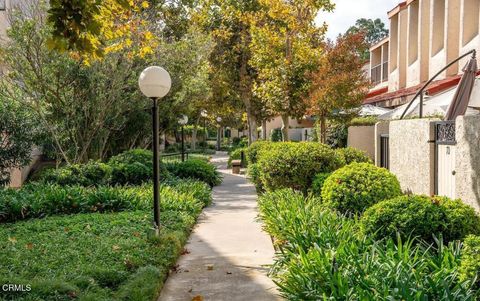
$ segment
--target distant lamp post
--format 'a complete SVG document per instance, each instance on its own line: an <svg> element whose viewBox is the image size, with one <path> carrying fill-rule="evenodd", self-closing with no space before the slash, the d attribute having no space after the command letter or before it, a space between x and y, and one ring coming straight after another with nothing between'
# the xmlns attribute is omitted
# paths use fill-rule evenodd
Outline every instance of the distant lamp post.
<svg viewBox="0 0 480 301"><path fill-rule="evenodd" d="M217 135L217 148L216 146L217 151L220 151L221 147L221 134L220 132L221 128L220 123L222 122L222 118L221 117L217 117L216 120L218 124Z"/></svg>
<svg viewBox="0 0 480 301"><path fill-rule="evenodd" d="M208 133L206 127L206 123L208 115L208 112L206 110L202 110L201 113L201 115L204 120L204 150L206 149L207 145L207 139Z"/></svg>
<svg viewBox="0 0 480 301"><path fill-rule="evenodd" d="M160 207L159 203L160 199L159 188L159 151L158 153L159 145L159 131L158 108L158 103L159 99L167 95L171 87L171 78L168 72L161 67L155 66L150 66L141 73L138 81L141 92L152 100L152 127L153 141L152 145L153 153L153 171L154 179L153 187L154 209L154 230L156 235L159 235L160 223Z"/></svg>
<svg viewBox="0 0 480 301"><path fill-rule="evenodd" d="M180 126L181 124L181 159L183 163L185 160L185 153L184 134L184 127L188 122L188 116L184 115L183 115L179 118L178 122Z"/></svg>

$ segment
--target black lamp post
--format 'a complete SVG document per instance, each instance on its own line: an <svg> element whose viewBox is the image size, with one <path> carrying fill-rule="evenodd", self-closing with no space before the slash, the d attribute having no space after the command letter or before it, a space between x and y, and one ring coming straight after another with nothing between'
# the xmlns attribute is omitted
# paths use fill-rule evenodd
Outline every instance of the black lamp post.
<svg viewBox="0 0 480 301"><path fill-rule="evenodd" d="M155 235L159 236L160 222L160 198L159 187L160 183L159 166L159 131L158 108L158 100L168 94L171 87L171 80L170 76L166 70L157 66L152 66L144 69L139 78L139 86L142 93L146 96L152 99L152 131L153 139L152 143L153 157L153 188L154 210L154 219L153 224Z"/></svg>
<svg viewBox="0 0 480 301"><path fill-rule="evenodd" d="M206 110L202 110L201 113L202 118L203 116L204 122L204 153L207 146L207 139L208 133L206 127L206 123L208 115L207 111Z"/></svg>
<svg viewBox="0 0 480 301"><path fill-rule="evenodd" d="M221 147L221 127L220 123L222 122L222 118L221 117L217 117L216 120L218 122L217 137L217 148L216 146L217 151L220 151Z"/></svg>
<svg viewBox="0 0 480 301"><path fill-rule="evenodd" d="M185 160L185 153L184 134L184 127L188 122L188 116L184 115L183 115L179 118L178 122L181 126L181 159L183 163Z"/></svg>

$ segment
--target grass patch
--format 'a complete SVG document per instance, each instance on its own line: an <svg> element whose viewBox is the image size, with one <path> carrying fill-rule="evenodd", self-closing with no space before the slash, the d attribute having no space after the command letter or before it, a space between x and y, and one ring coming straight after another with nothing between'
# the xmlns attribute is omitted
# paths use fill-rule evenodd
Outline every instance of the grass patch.
<svg viewBox="0 0 480 301"><path fill-rule="evenodd" d="M148 238L152 219L150 211L139 211L104 214L94 213L51 217L2 225L0 229L0 283L30 284L33 289L29 292L2 293L0 300L154 300L161 288L170 268L175 262L181 251L190 231L194 225L199 211L192 212L175 210L161 212L162 231L160 239Z"/></svg>

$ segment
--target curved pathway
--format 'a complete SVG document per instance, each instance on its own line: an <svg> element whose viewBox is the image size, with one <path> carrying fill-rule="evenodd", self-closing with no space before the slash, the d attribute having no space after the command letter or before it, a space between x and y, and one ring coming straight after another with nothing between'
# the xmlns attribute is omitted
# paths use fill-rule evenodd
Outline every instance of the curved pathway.
<svg viewBox="0 0 480 301"><path fill-rule="evenodd" d="M222 185L214 188L213 193L213 204L205 209L186 246L186 254L179 259L176 271L171 273L164 286L159 301L196 300L232 301L236 300L244 301L282 300L278 297L274 284L267 276L268 269L267 265L273 262L274 251L269 237L261 229L261 225L256 221L257 213L256 193L254 187L242 175L233 175L226 167L228 157L227 153L218 153L213 157L212 162L217 165L224 178Z"/></svg>

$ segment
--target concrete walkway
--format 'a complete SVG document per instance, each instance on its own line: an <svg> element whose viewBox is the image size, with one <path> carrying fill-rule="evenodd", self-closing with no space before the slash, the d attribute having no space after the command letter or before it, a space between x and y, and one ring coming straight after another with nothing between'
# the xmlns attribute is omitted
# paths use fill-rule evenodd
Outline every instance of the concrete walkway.
<svg viewBox="0 0 480 301"><path fill-rule="evenodd" d="M266 275L268 269L267 265L272 263L274 252L270 239L261 229L261 224L255 221L257 214L256 194L253 186L247 182L244 176L234 175L225 167L229 156L225 153L217 153L211 161L218 166L224 178L222 185L214 188L213 193L214 203L205 209L186 246L188 252L179 259L177 271L171 273L164 286L159 301L196 300L231 301L237 300L244 301L280 300L275 289L275 285Z"/></svg>

